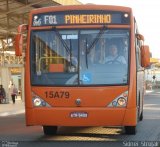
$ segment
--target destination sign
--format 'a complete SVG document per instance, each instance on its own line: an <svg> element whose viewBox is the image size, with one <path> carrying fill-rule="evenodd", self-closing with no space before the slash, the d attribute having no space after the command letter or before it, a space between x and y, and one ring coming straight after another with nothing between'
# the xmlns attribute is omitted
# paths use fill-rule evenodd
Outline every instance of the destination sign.
<svg viewBox="0 0 160 147"><path fill-rule="evenodd" d="M105 15L100 14L96 14L92 15L94 14L89 15L85 14L86 15L82 14L84 15L65 15L64 20L65 18L65 24L88 24L103 23L111 23L111 15L109 14L103 14Z"/></svg>
<svg viewBox="0 0 160 147"><path fill-rule="evenodd" d="M65 25L73 25L90 24L129 24L129 15L125 13L120 12L96 11L87 11L89 12L83 11L72 11L70 12L54 12L44 13L33 15L32 26L38 27L39 26L48 26Z"/></svg>

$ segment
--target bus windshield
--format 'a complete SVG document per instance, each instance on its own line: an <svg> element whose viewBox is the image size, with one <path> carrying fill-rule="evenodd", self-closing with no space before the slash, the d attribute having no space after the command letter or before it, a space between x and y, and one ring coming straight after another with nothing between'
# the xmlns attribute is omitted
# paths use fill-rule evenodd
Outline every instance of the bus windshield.
<svg viewBox="0 0 160 147"><path fill-rule="evenodd" d="M31 45L30 50L31 62L31 81L32 85L57 86L69 86L104 85L116 85L127 84L128 80L128 59L130 42L129 39L130 36L129 29L94 29L90 30L82 29L78 29L74 30L35 30L31 32Z"/></svg>

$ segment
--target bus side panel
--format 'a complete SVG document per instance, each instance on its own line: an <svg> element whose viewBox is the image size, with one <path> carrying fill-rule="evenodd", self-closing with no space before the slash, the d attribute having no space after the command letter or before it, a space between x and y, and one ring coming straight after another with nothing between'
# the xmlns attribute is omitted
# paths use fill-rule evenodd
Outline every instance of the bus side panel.
<svg viewBox="0 0 160 147"><path fill-rule="evenodd" d="M24 109L26 110L25 115L26 122L26 126L33 126L31 125L35 124L35 116L33 112L33 109L31 107L30 109L28 108ZM32 111L30 111L31 109Z"/></svg>
<svg viewBox="0 0 160 147"><path fill-rule="evenodd" d="M123 126L136 126L137 124L137 113L136 96L137 92L136 91L137 78L136 77L136 59L135 48L135 44L134 39L135 41L134 23L134 18L132 12L131 15L131 38L130 42L131 46L130 55L130 71L129 90L128 101L127 108L125 114L124 120L123 122Z"/></svg>
<svg viewBox="0 0 160 147"><path fill-rule="evenodd" d="M136 120L137 116L137 112L136 114L137 110L138 109L134 108L132 109L127 109L125 113L124 121L123 122L123 126L136 126L137 122L137 118Z"/></svg>
<svg viewBox="0 0 160 147"><path fill-rule="evenodd" d="M131 47L130 54L129 58L130 56L130 73L129 86L129 90L128 101L127 108L130 109L136 108L136 86L137 82L136 75L136 61L135 48L134 39L135 41L134 26L134 18L132 12L131 14L132 18L131 19L131 37L130 41Z"/></svg>
<svg viewBox="0 0 160 147"><path fill-rule="evenodd" d="M31 90L30 74L30 48L31 44L30 39L31 33L30 28L29 26L28 34L27 43L26 56L25 71L25 107L28 108L28 107L30 108L34 107L32 105ZM30 13L29 19L30 17L29 22L30 26L32 21L32 16Z"/></svg>
<svg viewBox="0 0 160 147"><path fill-rule="evenodd" d="M139 116L143 110L143 106L144 96L144 71L142 70L143 71L138 71L137 74L137 105L139 108Z"/></svg>
<svg viewBox="0 0 160 147"><path fill-rule="evenodd" d="M117 109L111 108L97 108L93 107L93 108L49 108L42 108L30 109L26 109L27 113L26 120L28 126L31 125L42 125L61 126L122 126L125 112L125 109L123 108L115 108ZM74 112L84 112L88 114L88 115L89 116L80 118L78 117L71 117L71 113L73 113Z"/></svg>
<svg viewBox="0 0 160 147"><path fill-rule="evenodd" d="M27 108L31 108L33 107L32 104L31 92L31 88L30 84L31 86L30 79L30 43L31 45L30 41L30 37L31 33L30 28L29 26L27 41L27 45L26 54L25 71L25 112L26 110L25 114L26 112L25 116L26 120L26 125L32 120L28 118L31 118L29 117L33 118L33 114L28 112L27 109ZM31 24L32 20L31 22L32 15L30 13L29 19L30 17L29 24Z"/></svg>

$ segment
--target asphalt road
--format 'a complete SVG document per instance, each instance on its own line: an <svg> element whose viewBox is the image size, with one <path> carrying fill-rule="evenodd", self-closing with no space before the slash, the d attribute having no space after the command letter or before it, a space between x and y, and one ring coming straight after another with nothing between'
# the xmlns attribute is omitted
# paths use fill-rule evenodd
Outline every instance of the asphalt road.
<svg viewBox="0 0 160 147"><path fill-rule="evenodd" d="M78 147L82 146L85 147L92 146L92 147L96 146L100 147L103 146L107 147L108 146L120 146L124 147L133 146L160 146L160 90L155 92L149 93L145 95L144 108L144 117L143 121L138 123L137 130L138 130L136 135L125 135L123 129L119 127L63 127L59 128L57 136L44 136L42 130L40 126L25 127L25 118L24 114L13 115L0 117L0 138L1 142L0 145L3 147L11 147L32 146L36 147L46 146L44 147L51 146L61 147L74 146Z"/></svg>

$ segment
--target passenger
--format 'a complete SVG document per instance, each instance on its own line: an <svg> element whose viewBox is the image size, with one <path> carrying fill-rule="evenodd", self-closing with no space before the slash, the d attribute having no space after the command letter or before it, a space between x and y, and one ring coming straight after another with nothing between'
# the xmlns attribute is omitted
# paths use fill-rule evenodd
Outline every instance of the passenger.
<svg viewBox="0 0 160 147"><path fill-rule="evenodd" d="M105 63L110 64L115 63L119 64L118 63L122 64L126 64L126 61L124 57L120 55L118 55L118 50L116 45L112 44L109 49L109 56L106 57L105 62Z"/></svg>
<svg viewBox="0 0 160 147"><path fill-rule="evenodd" d="M15 104L15 99L18 93L18 91L15 85L12 83L9 87L10 92L12 99L13 104Z"/></svg>
<svg viewBox="0 0 160 147"><path fill-rule="evenodd" d="M6 98L6 94L4 89L2 84L1 86L0 84L0 105L5 98Z"/></svg>

